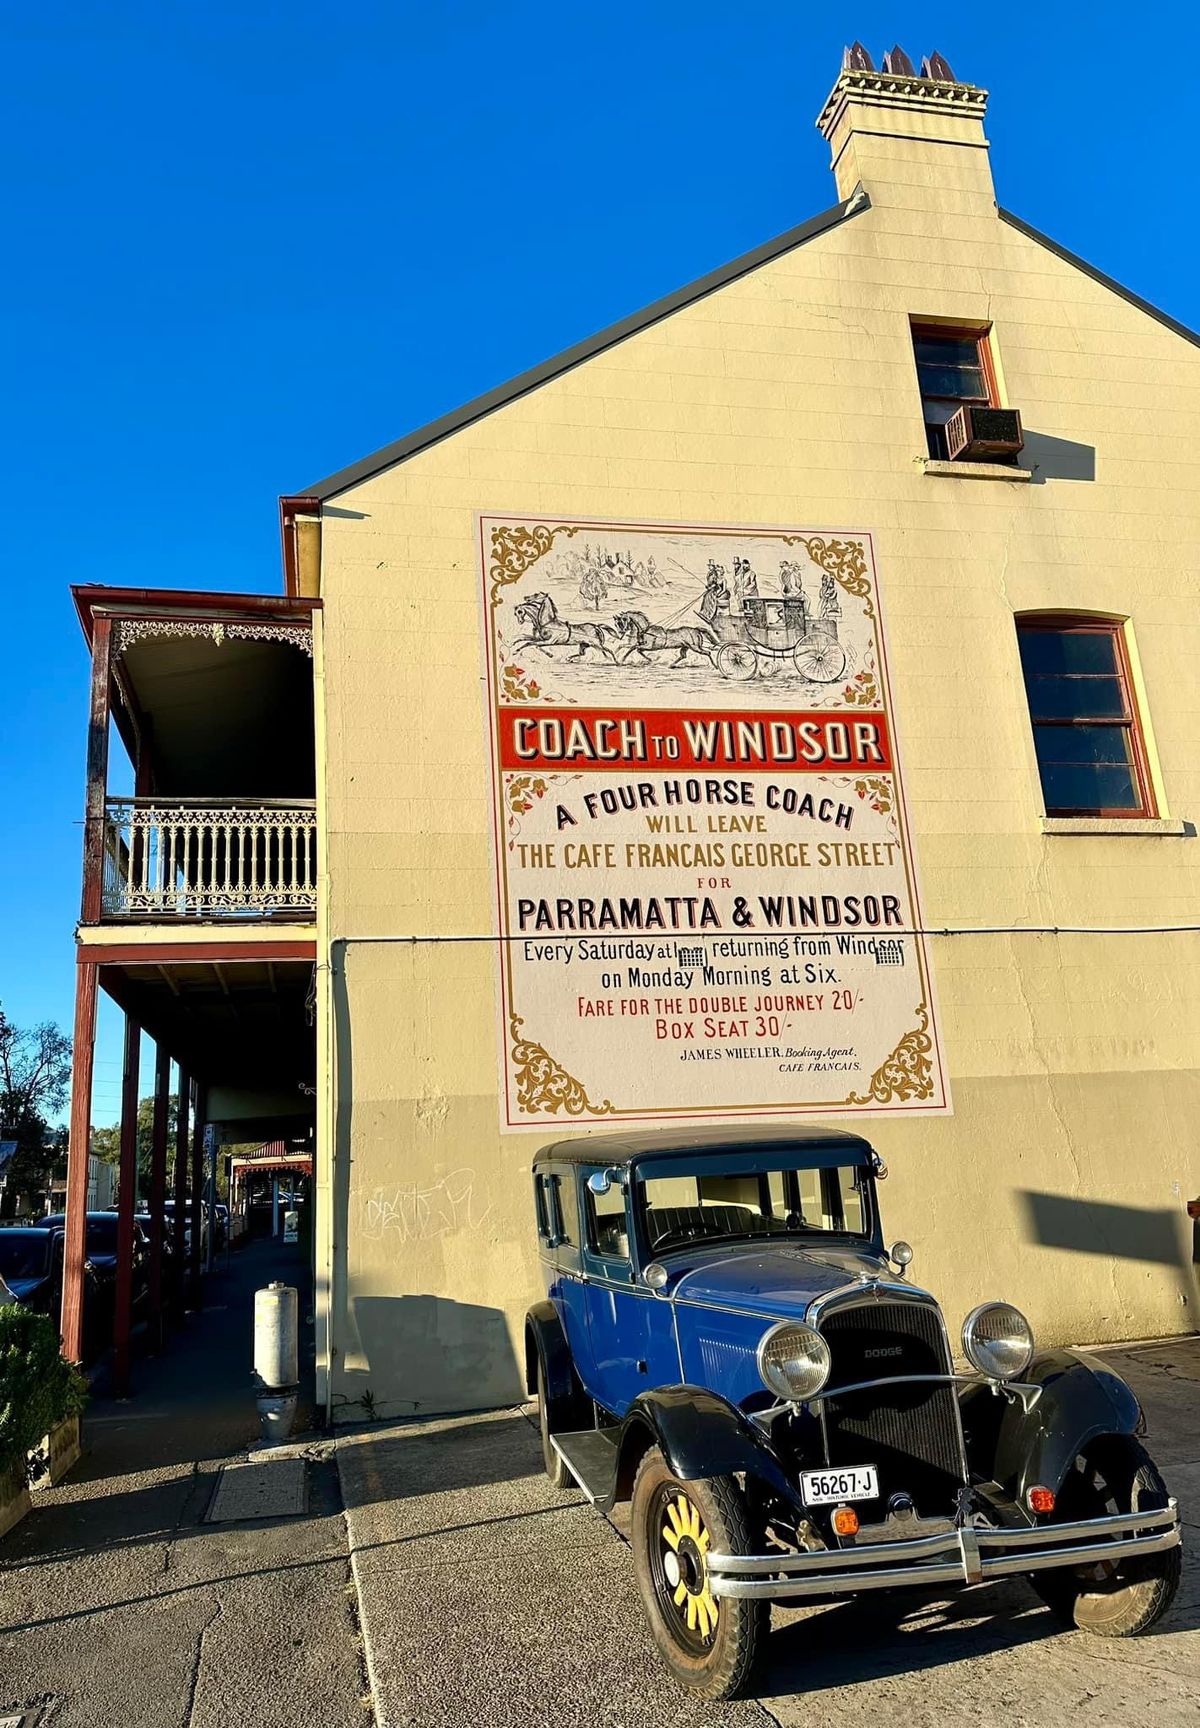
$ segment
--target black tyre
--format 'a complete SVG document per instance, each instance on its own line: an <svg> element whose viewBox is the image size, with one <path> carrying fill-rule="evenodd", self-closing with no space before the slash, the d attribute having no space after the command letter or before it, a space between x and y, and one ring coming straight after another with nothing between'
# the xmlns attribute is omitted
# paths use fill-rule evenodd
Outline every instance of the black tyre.
<svg viewBox="0 0 1200 1728"><path fill-rule="evenodd" d="M752 1541L744 1496L734 1477L722 1476L684 1482L674 1478L659 1448L651 1448L641 1460L632 1493L631 1538L637 1582L654 1641L673 1676L694 1694L707 1699L729 1699L743 1694L750 1686L769 1621L769 1605L762 1601L714 1597L704 1555L711 1549L729 1553L750 1553Z"/></svg>
<svg viewBox="0 0 1200 1728"><path fill-rule="evenodd" d="M563 1431L560 1414L547 1392L544 1362L539 1354L537 1368L537 1390L539 1425L544 1466L546 1474L553 1487L562 1490L575 1486L574 1481L563 1460L552 1444L551 1434Z"/></svg>
<svg viewBox="0 0 1200 1728"><path fill-rule="evenodd" d="M1163 1552L1065 1570L1033 1573L1032 1581L1045 1602L1065 1623L1103 1637L1127 1637L1146 1631L1168 1610L1179 1586L1182 1550L1177 1546ZM1144 1448L1130 1437L1114 1436L1095 1443L1075 1463L1058 1493L1054 1521L1067 1521L1166 1507L1169 1496L1161 1475Z"/></svg>

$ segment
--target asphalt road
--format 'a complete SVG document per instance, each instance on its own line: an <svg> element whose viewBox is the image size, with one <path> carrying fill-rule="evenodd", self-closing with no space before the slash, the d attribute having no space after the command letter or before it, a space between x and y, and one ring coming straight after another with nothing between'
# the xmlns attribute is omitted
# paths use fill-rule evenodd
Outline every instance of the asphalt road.
<svg viewBox="0 0 1200 1728"><path fill-rule="evenodd" d="M1015 1579L955 1596L896 1594L818 1608L776 1610L758 1701L698 1705L676 1688L658 1664L643 1625L625 1535L625 1507L607 1521L577 1495L553 1492L543 1476L536 1430L527 1411L373 1429L339 1439L338 1454L362 1624L380 1728L462 1728L462 1724L528 1724L532 1728L683 1728L688 1725L860 1728L863 1722L903 1722L906 1728L976 1728L1002 1722L1016 1728L1056 1728L1077 1712L1093 1724L1196 1725L1200 1694L1200 1426L1196 1422L1200 1339L1123 1353L1104 1352L1142 1396L1150 1418L1150 1443L1187 1517L1184 1584L1171 1615L1140 1641L1105 1641L1060 1629L1028 1585Z"/></svg>
<svg viewBox="0 0 1200 1728"><path fill-rule="evenodd" d="M216 1525L203 1522L222 1461L243 1456L259 1437L250 1380L252 1291L276 1276L299 1282L297 1251L264 1244L248 1247L210 1281L204 1311L192 1316L166 1356L135 1364L134 1397L124 1404L97 1396L85 1422L86 1457L63 1485L35 1494L36 1510L0 1543L0 1717L26 1712L29 1728L52 1721L56 1728L360 1728L370 1721L337 1473L330 1446L311 1448L307 1516Z"/></svg>

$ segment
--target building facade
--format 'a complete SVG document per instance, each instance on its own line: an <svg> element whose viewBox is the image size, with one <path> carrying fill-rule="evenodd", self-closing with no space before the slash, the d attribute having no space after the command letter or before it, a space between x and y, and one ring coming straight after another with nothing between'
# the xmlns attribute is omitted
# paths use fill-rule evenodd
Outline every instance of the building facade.
<svg viewBox="0 0 1200 1728"><path fill-rule="evenodd" d="M1192 1331L1198 1297L1186 1200L1197 1187L1198 1054L1195 811L1200 806L1197 575L1200 529L1200 350L1193 335L996 206L984 126L987 94L938 64L879 72L856 50L821 113L839 200L829 211L475 404L282 503L287 600L311 635L317 877L305 928L268 939L312 944L319 1365L330 1412L399 1414L493 1406L522 1396L522 1313L539 1286L529 1166L541 1139L628 1119L855 1117L889 1162L885 1226L916 1244L916 1274L956 1316L991 1295L1017 1301L1046 1340L1103 1341ZM779 1025L753 1026L755 1005L778 999ZM565 950L585 939L600 956L588 972ZM849 1049L852 1074L817 1071Z"/></svg>

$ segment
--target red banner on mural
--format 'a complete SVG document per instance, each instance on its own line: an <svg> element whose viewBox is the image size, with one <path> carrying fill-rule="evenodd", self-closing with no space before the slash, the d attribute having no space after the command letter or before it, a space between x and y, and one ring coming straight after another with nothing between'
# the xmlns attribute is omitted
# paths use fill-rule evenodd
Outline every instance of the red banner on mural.
<svg viewBox="0 0 1200 1728"><path fill-rule="evenodd" d="M501 766L506 770L612 770L619 767L694 771L706 769L803 772L858 771L889 772L893 765L886 715L880 710L848 714L797 710L702 713L665 710L608 710L501 705L497 712Z"/></svg>

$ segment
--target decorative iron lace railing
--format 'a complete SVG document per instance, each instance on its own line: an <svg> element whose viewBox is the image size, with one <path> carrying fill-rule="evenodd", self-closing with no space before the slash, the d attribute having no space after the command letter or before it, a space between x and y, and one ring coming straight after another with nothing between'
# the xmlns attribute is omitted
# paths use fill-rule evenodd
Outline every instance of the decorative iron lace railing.
<svg viewBox="0 0 1200 1728"><path fill-rule="evenodd" d="M170 918L267 916L271 914L310 915L315 912L317 871L315 803L305 802L165 800L151 799L107 800L102 915Z"/></svg>

